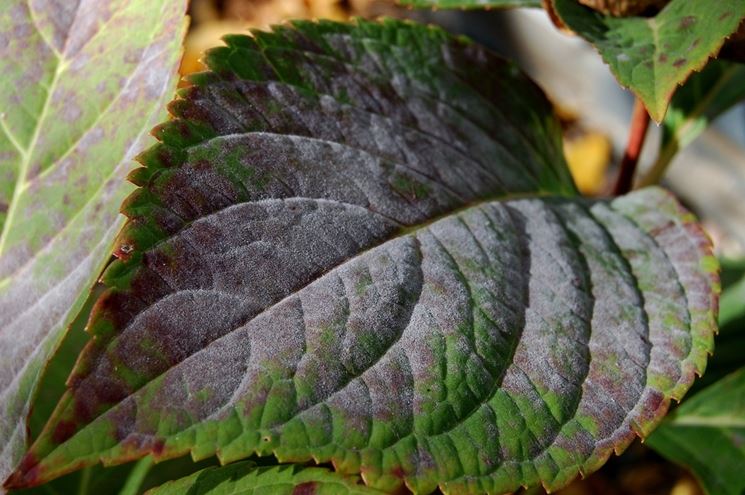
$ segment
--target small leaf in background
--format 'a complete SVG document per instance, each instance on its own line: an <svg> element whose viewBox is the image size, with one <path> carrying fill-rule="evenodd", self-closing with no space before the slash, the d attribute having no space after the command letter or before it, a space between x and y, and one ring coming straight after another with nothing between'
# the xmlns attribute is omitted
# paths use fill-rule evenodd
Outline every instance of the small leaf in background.
<svg viewBox="0 0 745 495"><path fill-rule="evenodd" d="M478 9L531 7L540 8L542 5L542 0L398 0L400 4L417 8L461 9Z"/></svg>
<svg viewBox="0 0 745 495"><path fill-rule="evenodd" d="M745 99L745 64L716 60L712 60L701 72L693 74L675 93L663 122L660 150L657 160L640 181L641 186L651 185L659 182L671 161L681 149L687 146L707 128L717 117Z"/></svg>
<svg viewBox="0 0 745 495"><path fill-rule="evenodd" d="M670 0L578 0L578 2L592 8L605 14L621 17L625 17L642 14L651 10L662 8Z"/></svg>
<svg viewBox="0 0 745 495"><path fill-rule="evenodd" d="M745 3L741 0L718 0L713 2L696 0L672 0L655 17L615 17L603 14L581 5L575 0L552 0L554 12L566 26L592 43L598 50L620 83L634 92L644 103L653 119L659 122L664 118L668 104L677 86L683 83L692 71L701 70L711 56L715 56L727 37L736 31L740 22L745 16Z"/></svg>
<svg viewBox="0 0 745 495"><path fill-rule="evenodd" d="M149 491L145 495L240 495L247 494L298 495L304 494L323 495L372 495L384 493L364 486L358 478L339 474L323 468L288 465L269 467L256 467L250 462L239 462L227 466L208 468L182 479L170 482Z"/></svg>
<svg viewBox="0 0 745 495"><path fill-rule="evenodd" d="M510 492L524 485L563 486L579 473L590 473L639 435L647 435L664 415L671 398L680 399L705 365L714 332L719 277L709 242L693 219L669 193L654 187L612 200L591 201L578 195L561 152L561 129L544 94L512 65L479 46L435 28L391 20L379 23L300 22L251 37L234 34L205 57L211 72L191 75L191 83L169 107L174 117L155 130L162 143L141 155L144 166L130 176L140 187L122 206L130 220L117 241L117 257L103 278L110 289L96 302L90 321L93 338L70 377L70 388L8 486L31 486L86 465L119 463L148 455L160 460L191 453L195 460L217 455L225 464L257 454L288 462L331 462L340 473L361 474L369 486L390 492L406 485L423 494L439 488L448 493Z"/></svg>
<svg viewBox="0 0 745 495"><path fill-rule="evenodd" d="M669 459L690 468L697 477L709 495L741 495L745 489L745 476L743 470L745 463L745 367L701 391L676 409L648 439L647 444Z"/></svg>
<svg viewBox="0 0 745 495"><path fill-rule="evenodd" d="M184 26L185 2L180 0L47 2L10 1L0 18L0 228L0 447L0 479L5 479L25 450L25 420L41 369L86 299L89 290L110 256L111 242L123 223L117 207L132 189L123 180L132 167L132 157L147 144L149 129L163 118L162 104L172 95Z"/></svg>

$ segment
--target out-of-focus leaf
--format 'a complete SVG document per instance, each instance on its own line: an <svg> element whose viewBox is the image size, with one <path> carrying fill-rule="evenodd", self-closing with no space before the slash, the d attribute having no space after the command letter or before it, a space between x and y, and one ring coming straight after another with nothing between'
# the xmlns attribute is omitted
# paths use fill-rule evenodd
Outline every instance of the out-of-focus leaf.
<svg viewBox="0 0 745 495"><path fill-rule="evenodd" d="M745 3L741 0L718 0L714 2L694 0L672 0L655 17L616 17L605 15L581 5L575 0L552 0L554 12L565 25L592 43L598 50L620 83L634 92L644 103L652 117L659 122L664 118L668 104L677 86L683 83L693 71L701 70L711 56L715 56L727 37L737 30L739 23L745 16Z"/></svg>
<svg viewBox="0 0 745 495"><path fill-rule="evenodd" d="M658 423L672 398L681 398L705 363L714 332L718 279L710 244L692 217L667 193L655 187L612 200L587 201L576 192L562 154L559 126L544 95L518 69L479 46L436 29L399 21L298 23L253 36L230 36L205 58L212 72L191 75L192 86L169 106L174 118L156 129L161 143L141 156L144 167L130 176L140 187L122 207L130 221L117 241L117 257L103 278L110 289L96 304L91 319L92 339L71 377L69 390L9 485L36 484L87 464L120 462L151 454L158 460L190 453L196 460L217 454L223 462L272 453L282 461L333 463L341 473L360 473L371 487L388 491L408 486L419 492L505 493L526 485L562 486L581 472L590 472Z"/></svg>
<svg viewBox="0 0 745 495"><path fill-rule="evenodd" d="M701 72L693 74L682 87L678 89L671 101L669 109L663 122L660 152L656 162L640 182L642 186L654 184L659 182L667 167L678 151L686 146L699 136L714 119L738 103L745 99L745 64L716 60L712 60Z"/></svg>
<svg viewBox="0 0 745 495"><path fill-rule="evenodd" d="M184 0L42 2L11 0L3 5L0 20L0 249L0 479L7 477L25 449L25 419L41 369L86 299L88 291L109 258L112 240L123 223L117 207L132 189L122 181L132 166L132 157L148 143L147 131L163 117L163 104L172 93L184 26Z"/></svg>
<svg viewBox="0 0 745 495"><path fill-rule="evenodd" d="M576 0L580 3L588 6L603 13L621 17L625 17L642 14L651 10L662 8L670 0Z"/></svg>
<svg viewBox="0 0 745 495"><path fill-rule="evenodd" d="M148 491L146 495L250 495L254 494L291 495L307 494L320 495L371 495L384 493L365 487L354 477L341 475L323 468L288 465L258 468L249 462L240 462L221 467L214 467L205 469L185 478L170 482Z"/></svg>
<svg viewBox="0 0 745 495"><path fill-rule="evenodd" d="M675 410L647 440L647 444L667 458L690 468L699 480L709 495L741 495L745 489L745 477L742 470L745 465L745 367L698 393Z"/></svg>
<svg viewBox="0 0 745 495"><path fill-rule="evenodd" d="M402 5L406 5L418 8L460 9L478 9L501 8L534 7L540 8L542 5L542 0L398 0Z"/></svg>
<svg viewBox="0 0 745 495"><path fill-rule="evenodd" d="M695 383L690 392L694 393L709 386L718 380L743 366L745 353L745 260L735 260L721 259L722 294L720 299L719 332L715 339L715 352L709 359L704 376Z"/></svg>
<svg viewBox="0 0 745 495"><path fill-rule="evenodd" d="M722 295L720 303L720 326L726 327L733 322L745 316L745 277L744 277L727 289ZM745 327L742 332L745 334Z"/></svg>

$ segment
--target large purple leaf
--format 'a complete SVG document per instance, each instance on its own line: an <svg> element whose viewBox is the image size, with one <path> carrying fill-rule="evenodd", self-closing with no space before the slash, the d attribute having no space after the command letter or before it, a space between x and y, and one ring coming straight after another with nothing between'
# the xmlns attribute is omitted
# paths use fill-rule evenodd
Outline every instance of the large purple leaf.
<svg viewBox="0 0 745 495"><path fill-rule="evenodd" d="M300 23L251 37L231 36L205 59L213 72L200 74L169 108L175 117L156 131L162 142L141 157L145 166L131 176L140 188L123 206L130 221L117 242L119 260L105 274L110 290L98 301L90 323L94 336L70 379L70 390L9 485L28 487L93 462L120 463L151 453L157 460L190 453L196 459L217 454L223 462L272 453L283 461L331 462L342 473L359 473L374 489L395 490L404 483L417 492L506 492L539 482L552 489L599 467L611 453L654 428L673 398L680 398L705 365L715 326L718 275L708 239L672 196L659 189L647 189L611 201L582 199L575 191L561 153L560 130L542 93L513 66L478 46L435 29L396 21L359 23Z"/></svg>

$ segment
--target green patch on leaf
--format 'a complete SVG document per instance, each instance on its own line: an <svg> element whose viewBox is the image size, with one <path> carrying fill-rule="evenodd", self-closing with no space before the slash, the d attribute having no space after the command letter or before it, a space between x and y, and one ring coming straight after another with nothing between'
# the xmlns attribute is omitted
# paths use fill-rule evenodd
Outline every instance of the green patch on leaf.
<svg viewBox="0 0 745 495"><path fill-rule="evenodd" d="M581 5L574 0L552 0L555 12L568 27L592 43L598 50L620 83L633 91L644 103L653 119L659 122L664 118L670 100L677 87L683 83L693 71L700 71L711 57L716 56L726 38L736 31L740 22L745 16L745 4L740 0L719 0L714 2L683 0L672 0L654 17L627 17L623 18L607 16Z"/></svg>

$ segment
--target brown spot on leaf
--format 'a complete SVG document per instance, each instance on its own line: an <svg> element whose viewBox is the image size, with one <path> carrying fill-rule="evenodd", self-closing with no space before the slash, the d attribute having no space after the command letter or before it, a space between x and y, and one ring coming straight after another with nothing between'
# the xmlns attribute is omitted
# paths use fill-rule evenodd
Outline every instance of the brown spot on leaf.
<svg viewBox="0 0 745 495"><path fill-rule="evenodd" d="M687 61L685 58L679 58L681 59L677 59L673 64L674 67L678 68L684 65Z"/></svg>
<svg viewBox="0 0 745 495"><path fill-rule="evenodd" d="M9 489L13 489L30 487L38 484L39 476L39 461L35 455L31 452L25 455L15 472L5 481L4 488Z"/></svg>
<svg viewBox="0 0 745 495"><path fill-rule="evenodd" d="M156 456L159 456L163 454L165 446L165 443L163 439L159 439L155 440L151 448L152 453Z"/></svg>
<svg viewBox="0 0 745 495"><path fill-rule="evenodd" d="M315 482L305 482L294 487L292 494L295 495L313 495L316 493L317 483Z"/></svg>
<svg viewBox="0 0 745 495"><path fill-rule="evenodd" d="M129 259L131 254L134 250L134 245L130 243L121 243L114 252L113 255L121 260L125 260Z"/></svg>
<svg viewBox="0 0 745 495"><path fill-rule="evenodd" d="M685 30L689 28L694 25L697 21L697 19L693 16L684 16L680 21L678 27L679 30Z"/></svg>
<svg viewBox="0 0 745 495"><path fill-rule="evenodd" d="M732 12L725 12L718 17L718 21L722 21L726 19L731 16L732 16Z"/></svg>
<svg viewBox="0 0 745 495"><path fill-rule="evenodd" d="M661 63L665 63L668 59L667 55L665 53L661 53L658 58L658 61Z"/></svg>
<svg viewBox="0 0 745 495"><path fill-rule="evenodd" d="M74 421L66 420L61 420L56 426L52 435L53 441L60 444L73 436L77 429L77 425Z"/></svg>
<svg viewBox="0 0 745 495"><path fill-rule="evenodd" d="M395 477L400 479L404 479L406 475L405 471L404 470L401 466L397 466L392 469L391 474Z"/></svg>

